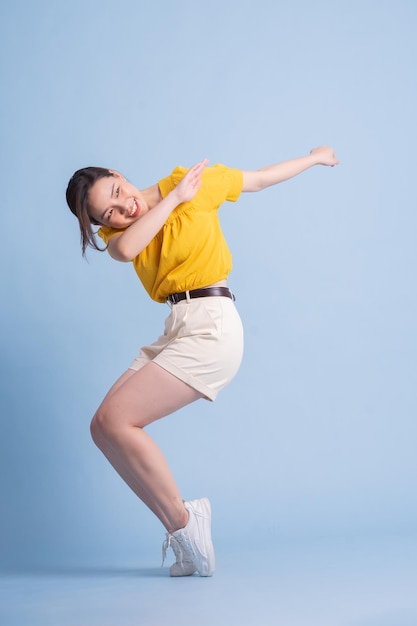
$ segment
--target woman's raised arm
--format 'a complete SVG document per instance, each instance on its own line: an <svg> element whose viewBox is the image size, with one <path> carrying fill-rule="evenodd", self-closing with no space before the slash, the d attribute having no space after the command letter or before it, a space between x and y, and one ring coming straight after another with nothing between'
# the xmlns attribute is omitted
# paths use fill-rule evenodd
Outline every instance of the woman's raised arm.
<svg viewBox="0 0 417 626"><path fill-rule="evenodd" d="M282 162L253 171L243 171L244 182L242 191L247 192L259 191L268 187L285 181L301 173L314 165L320 165L333 166L338 164L339 160L335 157L333 149L329 147L324 146L313 149L308 155Z"/></svg>

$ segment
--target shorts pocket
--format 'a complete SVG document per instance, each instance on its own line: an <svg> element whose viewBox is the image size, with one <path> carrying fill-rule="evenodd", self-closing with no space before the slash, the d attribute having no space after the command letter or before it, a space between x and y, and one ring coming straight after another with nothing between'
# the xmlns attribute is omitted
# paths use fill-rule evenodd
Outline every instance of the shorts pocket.
<svg viewBox="0 0 417 626"><path fill-rule="evenodd" d="M197 301L193 301L189 304L183 330L186 335L204 335L217 336L221 334L223 325L223 313L222 308L217 299L211 298L202 298Z"/></svg>

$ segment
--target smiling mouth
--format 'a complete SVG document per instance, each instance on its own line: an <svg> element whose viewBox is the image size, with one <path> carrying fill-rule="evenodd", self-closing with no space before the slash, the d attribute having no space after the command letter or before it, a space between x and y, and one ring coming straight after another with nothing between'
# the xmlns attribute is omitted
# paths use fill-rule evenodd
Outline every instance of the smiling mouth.
<svg viewBox="0 0 417 626"><path fill-rule="evenodd" d="M136 200L135 198L132 205L132 206L129 211L128 214L129 217L136 217L138 214L140 209L139 205Z"/></svg>

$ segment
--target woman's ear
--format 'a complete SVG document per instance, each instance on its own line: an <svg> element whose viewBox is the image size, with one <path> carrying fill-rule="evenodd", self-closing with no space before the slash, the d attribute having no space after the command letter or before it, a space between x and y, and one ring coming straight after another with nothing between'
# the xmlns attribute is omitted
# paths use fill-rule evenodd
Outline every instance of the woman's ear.
<svg viewBox="0 0 417 626"><path fill-rule="evenodd" d="M114 176L121 179L125 180L125 178L121 173L116 171L116 170L109 169L109 172Z"/></svg>

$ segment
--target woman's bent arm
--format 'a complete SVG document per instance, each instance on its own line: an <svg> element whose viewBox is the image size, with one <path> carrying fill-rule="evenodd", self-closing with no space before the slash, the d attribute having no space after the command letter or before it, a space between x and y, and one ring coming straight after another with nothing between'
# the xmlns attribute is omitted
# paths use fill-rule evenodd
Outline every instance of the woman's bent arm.
<svg viewBox="0 0 417 626"><path fill-rule="evenodd" d="M108 251L111 256L118 261L127 262L135 258L150 242L160 230L171 213L179 204L189 201L194 197L201 185L201 174L209 161L205 160L191 167L187 173L177 186L161 201L138 220L130 225L126 230L119 234L113 236L108 243Z"/></svg>
<svg viewBox="0 0 417 626"><path fill-rule="evenodd" d="M332 148L324 146L311 150L310 154L305 156L289 160L254 171L243 171L244 182L242 191L249 192L259 191L268 187L285 181L301 173L311 167L318 164L330 166L338 165L339 161L335 156Z"/></svg>

